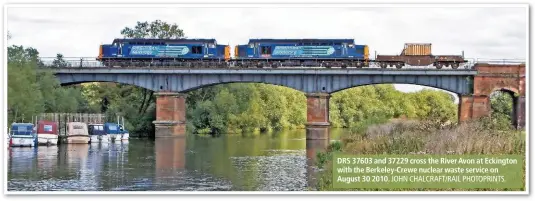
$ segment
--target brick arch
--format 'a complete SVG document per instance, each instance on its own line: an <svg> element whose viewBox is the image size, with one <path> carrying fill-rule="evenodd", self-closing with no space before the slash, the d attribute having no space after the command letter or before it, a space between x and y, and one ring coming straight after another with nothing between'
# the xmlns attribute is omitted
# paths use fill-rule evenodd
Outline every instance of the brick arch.
<svg viewBox="0 0 535 201"><path fill-rule="evenodd" d="M514 94L518 94L520 93L518 89L516 88L507 87L499 88L501 87L496 87L488 94L489 98L491 94L497 91L508 92L506 93Z"/></svg>
<svg viewBox="0 0 535 201"><path fill-rule="evenodd" d="M473 94L469 95L461 96L459 108L459 121L464 121L470 119L474 119L490 115L491 110L490 99L490 95L495 91L505 91L519 95L513 97L514 112L513 117L513 123L516 128L521 128L525 126L525 64L517 64L513 65L509 64L496 64L478 63L473 67L477 70L478 74L474 76L474 87Z"/></svg>

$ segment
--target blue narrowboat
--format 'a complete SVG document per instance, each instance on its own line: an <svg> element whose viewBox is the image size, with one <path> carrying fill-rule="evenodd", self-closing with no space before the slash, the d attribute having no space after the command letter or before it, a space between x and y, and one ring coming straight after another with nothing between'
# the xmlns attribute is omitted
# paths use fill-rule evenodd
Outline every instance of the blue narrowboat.
<svg viewBox="0 0 535 201"><path fill-rule="evenodd" d="M105 123L104 126L105 133L109 136L110 141L120 141L122 136L121 137L121 132L118 124L114 123Z"/></svg>
<svg viewBox="0 0 535 201"><path fill-rule="evenodd" d="M10 138L10 146L14 147L21 146L27 146L31 147L36 146L37 142L37 135L34 129L34 125L31 123L14 123L11 125Z"/></svg>

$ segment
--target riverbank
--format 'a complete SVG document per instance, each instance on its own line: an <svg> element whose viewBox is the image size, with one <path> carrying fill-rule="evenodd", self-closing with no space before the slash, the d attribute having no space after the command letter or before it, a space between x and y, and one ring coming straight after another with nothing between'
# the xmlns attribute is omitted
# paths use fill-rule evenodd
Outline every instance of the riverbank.
<svg viewBox="0 0 535 201"><path fill-rule="evenodd" d="M326 153L321 153L317 155L318 167L324 168L318 181L318 190L323 191L412 191L512 191L525 190L523 189L336 189L332 188L332 152L341 152L347 154L488 154L493 155L512 154L525 155L526 144L525 143L526 132L522 131L507 129L496 129L496 126L491 119L481 119L481 120L469 122L461 124L444 125L426 122L408 121L404 121L390 122L385 124L369 126L362 132L352 132L341 137L340 141L334 143L329 146Z"/></svg>

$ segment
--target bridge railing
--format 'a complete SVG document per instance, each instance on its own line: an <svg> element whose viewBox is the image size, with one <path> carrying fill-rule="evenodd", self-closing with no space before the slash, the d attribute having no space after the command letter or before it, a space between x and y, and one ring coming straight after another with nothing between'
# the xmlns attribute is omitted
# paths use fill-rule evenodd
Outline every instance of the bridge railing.
<svg viewBox="0 0 535 201"><path fill-rule="evenodd" d="M512 65L525 64L526 62L526 60L524 59L493 59L479 58L475 60L475 63L482 63L495 64L508 65Z"/></svg>
<svg viewBox="0 0 535 201"><path fill-rule="evenodd" d="M103 63L99 61L94 57L64 57L62 61L58 62L57 62L55 57L40 57L41 63L40 67L48 67L52 68L57 67L61 68L78 67L106 67Z"/></svg>
<svg viewBox="0 0 535 201"><path fill-rule="evenodd" d="M40 59L41 63L39 65L40 67L49 68L72 68L89 67L96 68L100 67L104 68L108 67L101 62L95 59L97 57L64 57L61 62L56 61L56 57L41 57ZM508 64L520 64L525 63L525 59L496 59L474 58L464 58L468 61L460 66L459 65L459 69L472 69L478 63L501 64L505 65ZM429 66L406 66L403 68L418 68L431 69L436 68L430 64ZM376 62L370 62L370 68L379 68L379 64ZM154 60L152 65L151 62L148 62L148 66L157 65L158 61Z"/></svg>

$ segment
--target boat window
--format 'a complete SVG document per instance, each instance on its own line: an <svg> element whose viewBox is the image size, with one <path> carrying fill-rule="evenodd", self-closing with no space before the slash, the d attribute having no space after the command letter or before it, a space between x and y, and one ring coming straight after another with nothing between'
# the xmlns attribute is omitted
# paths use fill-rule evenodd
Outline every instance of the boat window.
<svg viewBox="0 0 535 201"><path fill-rule="evenodd" d="M113 125L114 126L109 126L109 130L117 130L117 126Z"/></svg>
<svg viewBox="0 0 535 201"><path fill-rule="evenodd" d="M52 130L52 125L44 125L44 131L47 132L51 132Z"/></svg>
<svg viewBox="0 0 535 201"><path fill-rule="evenodd" d="M26 132L27 130L27 128L23 126L19 126L17 130L19 132Z"/></svg>

